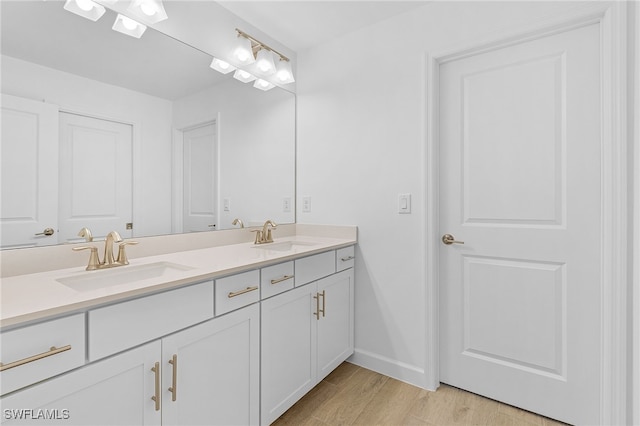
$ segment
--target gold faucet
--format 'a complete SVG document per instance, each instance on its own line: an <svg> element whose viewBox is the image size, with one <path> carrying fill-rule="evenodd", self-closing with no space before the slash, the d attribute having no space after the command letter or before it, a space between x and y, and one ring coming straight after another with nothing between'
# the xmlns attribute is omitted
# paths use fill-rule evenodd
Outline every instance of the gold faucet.
<svg viewBox="0 0 640 426"><path fill-rule="evenodd" d="M260 244L269 243L273 242L272 229L275 229L277 226L277 224L271 220L267 220L264 224L261 230L256 228L250 232L256 232L256 236L254 244Z"/></svg>
<svg viewBox="0 0 640 426"><path fill-rule="evenodd" d="M77 236L85 238L86 242L91 242L93 241L93 237L91 232L89 228L85 227L84 227L78 232Z"/></svg>
<svg viewBox="0 0 640 426"><path fill-rule="evenodd" d="M238 218L235 218L232 223L232 225L240 225L240 228L244 228L244 224L242 220Z"/></svg>
<svg viewBox="0 0 640 426"><path fill-rule="evenodd" d="M129 264L125 250L126 245L133 245L139 243L136 241L130 241L124 242L117 231L112 231L105 237L105 246L103 259L101 262L98 255L97 247L93 246L87 246L73 247L72 250L77 251L86 250L90 250L90 256L87 268L88 271L122 266ZM117 260L114 259L113 248L113 243L120 243Z"/></svg>

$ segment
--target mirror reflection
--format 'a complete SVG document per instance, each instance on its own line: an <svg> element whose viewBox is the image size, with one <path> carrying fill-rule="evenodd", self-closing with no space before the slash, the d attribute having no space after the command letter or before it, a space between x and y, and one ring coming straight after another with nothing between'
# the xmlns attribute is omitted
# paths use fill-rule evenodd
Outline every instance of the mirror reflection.
<svg viewBox="0 0 640 426"><path fill-rule="evenodd" d="M61 2L22 1L1 3L2 77L2 197L1 232L3 249L84 240L77 233L84 227L89 228L97 239L116 229L124 238L230 228L237 217L247 226L263 223L267 218L279 223L294 223L295 137L295 95L279 88L264 92L210 69L211 56L149 28L139 40L111 30L116 14L110 10L96 23L64 11Z"/></svg>

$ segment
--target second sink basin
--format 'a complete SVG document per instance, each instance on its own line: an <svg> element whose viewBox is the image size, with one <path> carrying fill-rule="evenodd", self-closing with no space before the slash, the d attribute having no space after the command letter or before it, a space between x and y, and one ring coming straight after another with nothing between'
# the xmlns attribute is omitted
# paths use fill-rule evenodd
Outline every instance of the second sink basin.
<svg viewBox="0 0 640 426"><path fill-rule="evenodd" d="M285 241L281 242L268 243L259 245L252 246L255 248L265 250L282 251L288 251L303 247L307 247L315 245L315 243L300 241Z"/></svg>
<svg viewBox="0 0 640 426"><path fill-rule="evenodd" d="M134 266L130 265L109 269L86 272L81 274L57 279L58 282L76 291L91 291L113 286L130 283L142 280L161 277L169 279L173 277L179 278L182 273L193 268L168 262L158 262L154 263Z"/></svg>

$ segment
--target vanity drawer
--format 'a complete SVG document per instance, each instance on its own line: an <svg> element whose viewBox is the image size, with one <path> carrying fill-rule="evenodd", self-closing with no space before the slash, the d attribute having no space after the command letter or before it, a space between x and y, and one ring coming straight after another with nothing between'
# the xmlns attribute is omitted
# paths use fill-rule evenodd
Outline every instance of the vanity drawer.
<svg viewBox="0 0 640 426"><path fill-rule="evenodd" d="M290 289L294 288L294 261L290 261L261 269L261 298L265 299Z"/></svg>
<svg viewBox="0 0 640 426"><path fill-rule="evenodd" d="M1 361L4 370L0 372L0 394L4 394L48 378L83 365L85 361L85 325L84 314L74 315L2 333Z"/></svg>
<svg viewBox="0 0 640 426"><path fill-rule="evenodd" d="M354 267L355 253L355 246L352 246L336 250L336 272L338 272Z"/></svg>
<svg viewBox="0 0 640 426"><path fill-rule="evenodd" d="M163 336L214 317L213 290L212 280L189 286L93 310L88 312L88 326L89 332L88 359L92 361Z"/></svg>
<svg viewBox="0 0 640 426"><path fill-rule="evenodd" d="M260 275L258 270L251 271L215 280L215 300L216 316L218 316L231 311L256 302L260 301Z"/></svg>
<svg viewBox="0 0 640 426"><path fill-rule="evenodd" d="M295 286L297 287L332 274L336 272L336 265L335 250L299 259L295 260Z"/></svg>

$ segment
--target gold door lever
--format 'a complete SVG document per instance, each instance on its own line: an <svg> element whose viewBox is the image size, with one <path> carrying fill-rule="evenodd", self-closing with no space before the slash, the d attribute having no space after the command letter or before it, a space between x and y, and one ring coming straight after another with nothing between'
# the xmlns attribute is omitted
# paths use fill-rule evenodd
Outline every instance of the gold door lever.
<svg viewBox="0 0 640 426"><path fill-rule="evenodd" d="M457 244L464 244L464 241L456 241L454 236L450 234L444 234L442 238L442 242L446 245Z"/></svg>

